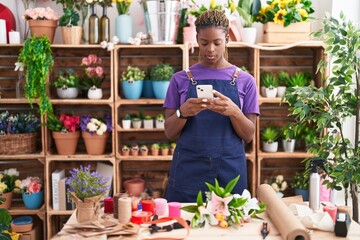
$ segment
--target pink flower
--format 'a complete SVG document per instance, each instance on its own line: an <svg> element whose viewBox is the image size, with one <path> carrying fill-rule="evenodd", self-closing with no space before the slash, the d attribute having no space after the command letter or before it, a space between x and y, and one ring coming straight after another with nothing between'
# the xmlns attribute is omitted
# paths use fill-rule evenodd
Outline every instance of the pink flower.
<svg viewBox="0 0 360 240"><path fill-rule="evenodd" d="M212 193L211 202L212 208L212 212L213 214L220 213L224 214L225 216L229 216L230 214L229 210L228 209L228 203L232 200L233 196L229 196L229 197L222 198L218 196L213 192Z"/></svg>
<svg viewBox="0 0 360 240"><path fill-rule="evenodd" d="M86 57L85 56L82 60L82 65L89 66L90 64L90 62L88 58Z"/></svg>
<svg viewBox="0 0 360 240"><path fill-rule="evenodd" d="M89 67L85 69L87 76L92 77L94 77L96 73L96 69L92 67Z"/></svg>
<svg viewBox="0 0 360 240"><path fill-rule="evenodd" d="M95 70L98 77L102 77L103 75L103 68L99 66L98 67L97 66Z"/></svg>
<svg viewBox="0 0 360 240"><path fill-rule="evenodd" d="M26 9L23 15L23 19L26 20L32 19L35 20L58 20L59 18L58 14L52 9L49 7L45 8L41 7L37 7L39 8Z"/></svg>
<svg viewBox="0 0 360 240"><path fill-rule="evenodd" d="M28 187L28 192L31 193L36 193L41 191L41 189L42 185L38 182L35 180L33 181L32 181Z"/></svg>
<svg viewBox="0 0 360 240"><path fill-rule="evenodd" d="M90 54L88 57L90 64L97 63L97 56L94 54Z"/></svg>

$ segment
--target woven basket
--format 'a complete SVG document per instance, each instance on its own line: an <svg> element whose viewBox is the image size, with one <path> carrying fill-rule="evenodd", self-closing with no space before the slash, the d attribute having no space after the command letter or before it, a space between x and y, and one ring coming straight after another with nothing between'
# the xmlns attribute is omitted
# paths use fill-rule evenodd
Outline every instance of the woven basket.
<svg viewBox="0 0 360 240"><path fill-rule="evenodd" d="M19 154L34 153L36 150L36 141L37 134L35 131L35 133L13 134L0 135L0 154L4 155L7 154Z"/></svg>

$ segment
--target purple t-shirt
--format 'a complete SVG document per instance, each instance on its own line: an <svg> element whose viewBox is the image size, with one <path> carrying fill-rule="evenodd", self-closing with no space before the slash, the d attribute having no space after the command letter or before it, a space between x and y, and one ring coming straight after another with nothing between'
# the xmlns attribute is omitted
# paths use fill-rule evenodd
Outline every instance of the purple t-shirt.
<svg viewBox="0 0 360 240"><path fill-rule="evenodd" d="M240 107L244 114L260 114L258 102L258 97L256 85L255 80L251 75L241 70L236 81L237 83L238 91L240 102ZM189 87L190 81L186 74L184 70L178 72L174 74L170 82L169 86L164 103L164 108L174 109L178 109L186 100L187 92ZM220 69L210 68L203 66L200 64L195 64L189 68L195 80L198 81L198 84L201 84L201 80L216 79L231 80L234 73L237 67L233 65L231 67Z"/></svg>

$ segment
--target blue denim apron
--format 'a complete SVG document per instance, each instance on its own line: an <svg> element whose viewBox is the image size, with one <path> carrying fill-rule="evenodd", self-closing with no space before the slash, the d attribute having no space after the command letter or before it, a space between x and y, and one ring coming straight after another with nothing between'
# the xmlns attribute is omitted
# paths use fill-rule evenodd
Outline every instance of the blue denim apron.
<svg viewBox="0 0 360 240"><path fill-rule="evenodd" d="M243 190L247 188L247 173L246 160L243 140L235 133L229 117L209 110L204 110L195 116L188 119L183 129L177 144L173 158L166 193L166 197L168 201L187 202L196 202L196 196L201 189L205 201L204 194L208 189L204 182L214 184L215 177L219 182L220 186L225 187L227 183L238 175L240 175L240 179L232 192L241 194ZM232 80L221 80L217 79L205 80L200 80L201 84L212 84L213 88L230 98L234 103L240 107L240 103L236 81L240 69L236 69ZM191 72L186 70L191 83L187 93L187 98L197 98L196 89L197 81L193 79Z"/></svg>

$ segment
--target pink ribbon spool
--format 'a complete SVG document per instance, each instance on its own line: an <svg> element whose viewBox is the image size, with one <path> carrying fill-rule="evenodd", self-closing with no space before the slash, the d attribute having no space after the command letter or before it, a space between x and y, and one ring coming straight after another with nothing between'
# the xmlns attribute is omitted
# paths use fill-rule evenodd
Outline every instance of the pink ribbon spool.
<svg viewBox="0 0 360 240"><path fill-rule="evenodd" d="M181 215L181 203L177 202L170 202L168 203L169 211L169 217L180 217Z"/></svg>

